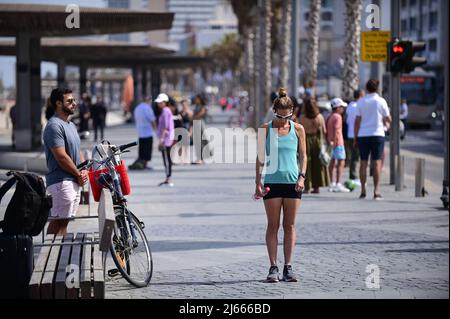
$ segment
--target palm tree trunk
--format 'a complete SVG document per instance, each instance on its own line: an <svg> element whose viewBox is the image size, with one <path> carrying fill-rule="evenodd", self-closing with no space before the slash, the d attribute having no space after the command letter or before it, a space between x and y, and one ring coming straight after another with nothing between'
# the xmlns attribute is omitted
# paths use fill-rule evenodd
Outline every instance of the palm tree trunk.
<svg viewBox="0 0 450 319"><path fill-rule="evenodd" d="M306 87L311 87L315 86L315 82L317 78L317 72L319 53L319 42L320 22L321 0L311 0L310 7L308 23L308 43L306 57L306 72L304 80Z"/></svg>
<svg viewBox="0 0 450 319"><path fill-rule="evenodd" d="M346 7L345 24L345 40L344 63L343 74L342 95L342 99L351 100L353 95L353 91L357 89L359 85L359 67L358 67L360 48L360 41L362 5L362 0L346 0L345 3Z"/></svg>
<svg viewBox="0 0 450 319"><path fill-rule="evenodd" d="M290 30L291 28L292 3L292 0L283 0L282 6L283 10L282 12L281 31L281 38L282 40L280 54L280 83L282 87L287 87L288 83L289 63L289 50L291 34Z"/></svg>
<svg viewBox="0 0 450 319"><path fill-rule="evenodd" d="M248 78L247 79L247 86L249 90L248 94L249 100L253 104L255 100L255 86L253 85L255 77L254 78L255 72L255 58L254 53L255 33L253 27L247 27L245 33L244 43L245 51L245 65L243 69L246 70ZM253 123L248 123L246 124L251 125L257 128L255 119L253 119Z"/></svg>
<svg viewBox="0 0 450 319"><path fill-rule="evenodd" d="M262 0L261 22L261 26L260 30L261 34L261 50L262 54L261 61L262 65L261 72L262 70L261 79L261 89L262 103L260 107L262 112L263 113L259 115L265 115L266 111L270 106L271 80L271 23L271 0Z"/></svg>
<svg viewBox="0 0 450 319"><path fill-rule="evenodd" d="M259 41L258 39L259 35L257 25L258 21L256 17L258 15L257 0L230 0L234 12L238 19L238 28L240 36L245 38L242 42L246 57L244 61L247 63L244 69L248 66L248 82L250 104L254 107L255 113L254 121L253 125L259 125L259 117L258 108L261 104L258 100L260 94L257 94L258 88L259 73L255 72L259 72L260 60L257 56L259 53Z"/></svg>
<svg viewBox="0 0 450 319"><path fill-rule="evenodd" d="M255 128L259 127L261 124L261 118L262 100L261 95L262 91L261 90L262 65L262 54L260 49L261 47L261 33L260 31L261 25L259 21L258 22L259 25L254 27L255 31L254 46L254 68L253 79L254 91L255 97L254 95L255 115ZM258 21L262 19L261 17L258 17Z"/></svg>

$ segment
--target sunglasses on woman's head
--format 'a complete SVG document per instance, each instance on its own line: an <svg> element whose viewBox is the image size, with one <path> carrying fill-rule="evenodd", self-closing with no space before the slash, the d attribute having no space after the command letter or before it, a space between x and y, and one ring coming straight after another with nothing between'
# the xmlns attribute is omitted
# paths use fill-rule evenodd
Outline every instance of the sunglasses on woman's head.
<svg viewBox="0 0 450 319"><path fill-rule="evenodd" d="M291 113L287 115L283 116L284 115L280 115L276 113L275 112L275 116L280 119L290 119L293 115L293 113Z"/></svg>

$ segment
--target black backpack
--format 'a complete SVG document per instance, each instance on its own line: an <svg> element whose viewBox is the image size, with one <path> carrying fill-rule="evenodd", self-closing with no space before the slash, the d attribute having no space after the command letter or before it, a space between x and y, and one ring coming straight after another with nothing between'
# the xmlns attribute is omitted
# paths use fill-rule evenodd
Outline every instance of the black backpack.
<svg viewBox="0 0 450 319"><path fill-rule="evenodd" d="M5 235L11 235L26 234L32 236L38 235L43 229L48 219L50 210L52 206L52 200L51 195L47 195L44 180L37 175L30 173L23 173L15 171L9 171L6 176L14 176L0 187L0 201L9 189L17 182L15 191L6 209L3 221L0 221L0 227Z"/></svg>

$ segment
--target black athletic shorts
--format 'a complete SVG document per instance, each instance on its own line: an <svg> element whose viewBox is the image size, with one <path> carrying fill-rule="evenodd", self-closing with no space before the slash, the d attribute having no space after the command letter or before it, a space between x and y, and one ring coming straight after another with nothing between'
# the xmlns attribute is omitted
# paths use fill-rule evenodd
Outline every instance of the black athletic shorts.
<svg viewBox="0 0 450 319"><path fill-rule="evenodd" d="M383 156L384 149L385 137L379 136L371 136L369 137L358 137L358 144L360 155L361 161L368 161L370 154L371 160L381 160Z"/></svg>
<svg viewBox="0 0 450 319"><path fill-rule="evenodd" d="M269 187L270 191L263 198L263 200L274 198L286 198L301 199L302 197L302 191L298 192L295 189L296 184L264 184L264 188Z"/></svg>

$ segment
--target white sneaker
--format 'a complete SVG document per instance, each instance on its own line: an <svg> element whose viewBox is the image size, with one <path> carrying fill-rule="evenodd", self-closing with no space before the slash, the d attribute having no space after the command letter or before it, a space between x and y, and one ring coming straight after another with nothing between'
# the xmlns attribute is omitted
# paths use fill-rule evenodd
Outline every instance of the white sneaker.
<svg viewBox="0 0 450 319"><path fill-rule="evenodd" d="M175 185L171 182L163 182L158 185L160 187L172 187Z"/></svg>
<svg viewBox="0 0 450 319"><path fill-rule="evenodd" d="M334 189L335 192L350 192L350 190L348 189L340 183L338 183Z"/></svg>
<svg viewBox="0 0 450 319"><path fill-rule="evenodd" d="M328 190L330 192L335 192L336 187L336 183L332 182Z"/></svg>

